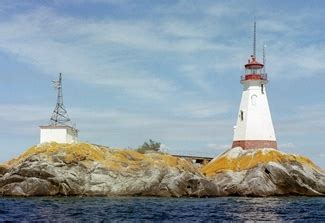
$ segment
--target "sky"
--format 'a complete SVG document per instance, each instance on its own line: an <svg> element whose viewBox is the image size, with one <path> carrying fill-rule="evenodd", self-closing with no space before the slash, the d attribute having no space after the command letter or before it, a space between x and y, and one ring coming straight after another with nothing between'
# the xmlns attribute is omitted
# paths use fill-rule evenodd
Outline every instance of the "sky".
<svg viewBox="0 0 325 223"><path fill-rule="evenodd" d="M234 1L176 0L153 1L149 0L55 0L49 1L33 0L27 1L1 0L0 7L0 162L9 160L39 142L39 125L47 125L56 102L56 93L51 83L62 72L64 103L70 117L80 130L79 137L81 141L116 147L135 148L150 139L161 142L164 151L174 154L215 156L229 148L231 144L242 92L242 87L239 81L245 64L252 53L253 20L255 16L257 23L257 57L261 62L262 46L266 44L266 68L270 82L267 87L267 92L279 149L286 152L307 156L320 166L325 169L325 62L325 1L238 0Z"/></svg>

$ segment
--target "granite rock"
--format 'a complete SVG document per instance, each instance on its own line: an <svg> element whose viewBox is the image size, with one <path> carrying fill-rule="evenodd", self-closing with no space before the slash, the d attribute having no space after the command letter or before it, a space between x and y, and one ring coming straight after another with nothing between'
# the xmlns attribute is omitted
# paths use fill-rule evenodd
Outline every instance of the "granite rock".
<svg viewBox="0 0 325 223"><path fill-rule="evenodd" d="M8 162L6 172L0 179L0 193L4 196L51 196L56 195L77 196L112 196L116 195L129 196L165 196L169 197L194 196L207 196L211 194L215 191L215 185L207 180L200 172L197 168L193 167L190 163L183 159L177 158L166 154L154 153L141 154L131 150L115 149L101 146L82 143L80 144L60 144L53 143L49 144L42 144L31 148L17 158Z"/></svg>
<svg viewBox="0 0 325 223"><path fill-rule="evenodd" d="M244 150L238 147L228 150L215 158L211 162L199 169L184 159L161 153L150 153L142 154L132 150L117 149L96 145L83 143L77 144L64 144L51 143L34 146L18 157L0 166L0 196L104 196L156 196L175 197L192 196L197 197L238 195L239 196L261 196L294 195L325 196L325 173L311 161L305 157L283 153L278 150L268 149Z"/></svg>
<svg viewBox="0 0 325 223"><path fill-rule="evenodd" d="M216 185L219 195L262 196L292 195L325 196L325 173L311 161L306 157L284 153L274 149L243 150L242 148L238 147L229 150L217 157L205 166L201 170L208 179Z"/></svg>

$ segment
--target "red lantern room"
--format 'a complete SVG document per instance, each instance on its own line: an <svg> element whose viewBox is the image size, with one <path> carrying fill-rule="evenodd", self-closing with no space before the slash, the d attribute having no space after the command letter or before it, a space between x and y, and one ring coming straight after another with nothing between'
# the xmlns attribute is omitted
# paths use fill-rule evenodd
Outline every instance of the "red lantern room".
<svg viewBox="0 0 325 223"><path fill-rule="evenodd" d="M264 74L263 69L264 65L256 60L255 56L252 55L248 62L245 66L245 75L242 75L241 77L241 81L258 80L268 81L267 80L267 76L268 75Z"/></svg>

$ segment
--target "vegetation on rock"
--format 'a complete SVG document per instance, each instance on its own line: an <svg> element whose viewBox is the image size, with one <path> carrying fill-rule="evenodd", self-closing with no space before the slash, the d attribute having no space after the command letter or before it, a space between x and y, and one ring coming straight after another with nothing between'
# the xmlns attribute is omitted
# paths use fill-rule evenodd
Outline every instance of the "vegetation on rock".
<svg viewBox="0 0 325 223"><path fill-rule="evenodd" d="M151 139L149 139L149 142L144 142L144 144L138 148L137 147L137 152L141 153L152 152L160 152L160 148L161 144L160 142L156 142Z"/></svg>

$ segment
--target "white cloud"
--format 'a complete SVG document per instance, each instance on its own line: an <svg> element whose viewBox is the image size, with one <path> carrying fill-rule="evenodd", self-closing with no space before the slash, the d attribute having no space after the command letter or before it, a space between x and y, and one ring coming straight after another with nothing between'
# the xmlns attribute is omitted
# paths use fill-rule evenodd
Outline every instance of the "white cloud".
<svg viewBox="0 0 325 223"><path fill-rule="evenodd" d="M230 105L229 103L220 101L216 102L211 102L207 101L209 102L188 102L184 104L180 103L176 108L172 108L171 111L172 111L179 116L190 118L210 118L217 117L228 112L230 109Z"/></svg>
<svg viewBox="0 0 325 223"><path fill-rule="evenodd" d="M134 140L135 132L137 137L144 140L151 138L159 140L174 141L194 141L201 140L222 139L228 132L223 130L229 125L229 121L222 118L207 119L198 117L194 119L185 115L183 117L179 116L177 112L166 115L151 113L140 113L114 109L97 109L91 110L86 108L76 107L68 108L68 112L73 122L76 122L77 126L80 130L81 139L90 140L94 137L106 139L107 133L112 134L119 133L119 137L129 137ZM39 126L47 123L52 111L47 105L39 106L19 104L16 105L10 104L0 106L0 119L5 125L10 122L10 131L19 134L25 134L34 135Z"/></svg>
<svg viewBox="0 0 325 223"><path fill-rule="evenodd" d="M31 64L45 74L52 75L60 71L66 74L68 78L80 80L89 83L115 87L135 96L157 99L163 98L178 90L177 83L167 75L157 74L147 69L151 58L168 53L177 59L183 53L207 51L209 52L218 51L220 54L236 47L230 47L212 40L211 38L216 36L218 32L211 32L213 23L205 23L203 30L200 22L194 23L177 19L160 20L156 22L140 20L82 19L57 14L55 10L49 8L41 7L33 11L12 16L8 21L0 23L0 48L4 51L11 54L23 63ZM209 82L203 72L210 72L202 66L198 75L198 70L188 73L187 77L204 89L209 89ZM174 69L171 67L164 70ZM228 66L228 62L224 67Z"/></svg>
<svg viewBox="0 0 325 223"><path fill-rule="evenodd" d="M210 13L206 13L204 18L193 21L181 19L175 15L173 18L162 18L156 21L141 20L87 19L81 19L59 14L53 9L41 7L33 11L12 16L8 21L0 23L0 48L4 51L12 54L24 63L31 64L43 72L49 75L62 71L67 74L69 78L81 80L85 82L113 87L122 89L131 95L156 99L163 98L178 90L178 85L172 78L147 70L148 57L157 57L157 54L169 52L176 58L189 52L215 52L215 57L218 61L208 67L200 61L195 64L191 60L188 64L181 65L180 72L188 66L196 66L184 76L202 89L212 89L209 76L205 75L215 69L218 75L226 74L235 67L241 67L248 49L239 41L235 41L230 38L227 43L212 39L220 36L236 36L237 27L244 27L244 21L230 27L223 26L216 29L216 25L223 23L222 18L217 17L214 23ZM315 46L297 47L295 43L288 44L288 38L277 42L273 39L268 39L271 53L267 60L271 65L269 71L273 78L282 77L291 78L318 74L324 72L325 66L323 62L325 53L325 46L313 47ZM197 10L204 12L215 10L214 14L235 12L231 5L219 3L215 6L193 9L193 14ZM275 21L264 19L259 27L267 26L275 32L284 32L287 26L280 19ZM284 76L282 75L284 67L291 67ZM188 3L183 2L179 5L191 7Z"/></svg>
<svg viewBox="0 0 325 223"><path fill-rule="evenodd" d="M220 144L210 143L206 146L210 149L217 150L225 150L231 148L231 145L229 144Z"/></svg>
<svg viewBox="0 0 325 223"><path fill-rule="evenodd" d="M102 36L110 36L111 44L118 43L128 43L137 45L148 44L147 38L140 39L146 35L146 31L140 29L141 25L134 26L118 23L118 22L113 25L95 25L97 28L92 28L91 22L82 21L67 17L60 17L51 10L47 9L40 9L29 14L21 15L14 17L11 21L4 23L0 23L2 37L0 40L0 45L1 49L12 54L25 63L31 64L47 74L53 74L62 71L68 74L70 78L92 83L120 88L134 95L145 97L159 98L175 90L176 88L172 81L156 77L143 69L134 69L135 64L128 57L119 59L119 54L115 55L116 52L110 52L109 45L102 50L100 45L106 42L101 43L91 42L95 38L102 38ZM145 35L132 38L129 33L134 32ZM99 30L105 30L105 26L109 26L105 33ZM154 37L150 41L155 41ZM81 31L85 28L87 31Z"/></svg>
<svg viewBox="0 0 325 223"><path fill-rule="evenodd" d="M43 120L45 116L53 108L48 108L43 106L37 105L25 105L7 104L3 104L1 105L0 106L0 120L3 121L18 122L16 123L23 122L32 122L36 121Z"/></svg>
<svg viewBox="0 0 325 223"><path fill-rule="evenodd" d="M71 0L67 1L63 0L54 0L54 3L57 4L67 5L68 4L76 4L93 3L91 4L98 3L111 4L115 5L119 5L124 4L129 2L129 0Z"/></svg>
<svg viewBox="0 0 325 223"><path fill-rule="evenodd" d="M283 143L278 145L278 148L281 149L291 149L296 147L294 143L290 142L286 143Z"/></svg>
<svg viewBox="0 0 325 223"><path fill-rule="evenodd" d="M325 115L324 117L325 110L325 106L322 104L318 104L316 105L312 105L295 107L291 107L290 110L282 111L286 114L291 114L285 116L281 118L281 121L277 127L277 130L282 134L286 136L290 135L293 136L307 136L311 134L315 137L317 135L325 134Z"/></svg>

